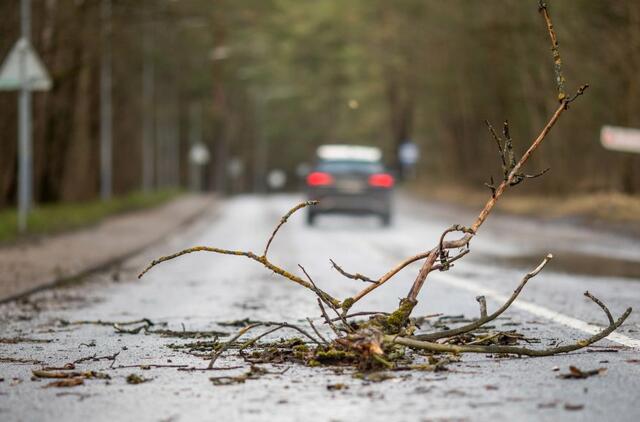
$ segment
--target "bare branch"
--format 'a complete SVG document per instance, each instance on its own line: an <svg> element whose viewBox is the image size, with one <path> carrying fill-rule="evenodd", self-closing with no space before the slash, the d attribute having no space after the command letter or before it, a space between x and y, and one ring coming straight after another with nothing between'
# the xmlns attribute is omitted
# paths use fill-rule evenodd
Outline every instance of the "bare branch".
<svg viewBox="0 0 640 422"><path fill-rule="evenodd" d="M529 159L533 152L538 148L564 111L566 110L564 102L556 110L545 126L543 128L540 133L513 168L506 179L497 187L494 197L490 198L485 205L471 227L471 228L475 233L484 222L495 206L495 205L507 188L512 183L523 166Z"/></svg>
<svg viewBox="0 0 640 422"><path fill-rule="evenodd" d="M328 342L320 333L315 326L312 320L308 317L306 319L312 329L324 344L328 344Z"/></svg>
<svg viewBox="0 0 640 422"><path fill-rule="evenodd" d="M338 337L340 336L340 332L332 321L327 314L321 300L318 297L317 302L319 307L321 311L321 313L326 322ZM340 317L337 318L340 319Z"/></svg>
<svg viewBox="0 0 640 422"><path fill-rule="evenodd" d="M458 254L451 258L446 258L448 259L444 262L439 264L437 264L432 267L432 271L436 271L437 270L442 271L446 271L450 269L453 265L454 262L460 259L466 255L471 251L468 248L463 250Z"/></svg>
<svg viewBox="0 0 640 422"><path fill-rule="evenodd" d="M545 21L550 38L551 44L551 49L554 62L554 69L558 91L558 101L564 104L566 98L566 94L564 89L565 83L565 79L562 73L562 62L559 50L559 46L551 18L548 11L548 6L544 0L539 0L539 10L543 16Z"/></svg>
<svg viewBox="0 0 640 422"><path fill-rule="evenodd" d="M321 300L331 308L337 313L337 306L332 301L330 295L328 298L328 295L320 289L317 286L306 270L302 265L298 264L298 266L302 271L306 277L311 287L310 288L317 296Z"/></svg>
<svg viewBox="0 0 640 422"><path fill-rule="evenodd" d="M246 326L239 330L238 333L227 342L224 343L220 349L213 353L210 361L207 368L212 369L215 362L230 346L243 335L247 332L254 328L264 325L264 323L255 323Z"/></svg>
<svg viewBox="0 0 640 422"><path fill-rule="evenodd" d="M323 302L329 306L343 323L349 331L351 328L343 317L339 311L337 306L336 306L327 299L323 297L322 292L316 285L313 280L302 265L299 264L299 266L313 287L314 291L318 297L321 309L322 309L324 313L324 309L321 304ZM324 318L328 320L328 317Z"/></svg>
<svg viewBox="0 0 640 422"><path fill-rule="evenodd" d="M503 173L507 173L507 163L504 151L502 144L502 140L497 133L489 121L485 119L485 123L488 128L497 145L498 150L502 163ZM493 186L493 179L491 183Z"/></svg>
<svg viewBox="0 0 640 422"><path fill-rule="evenodd" d="M261 326L267 326L276 325L276 327L269 330L246 342L240 346L240 351L250 346L263 337L282 328L290 328L299 332L317 344L321 344L318 340L313 337L303 329L295 325L284 322L283 323L269 322L262 322L258 323L254 323L242 328L236 335L222 345L217 351L213 353L207 369L212 369L217 359L242 336L254 328Z"/></svg>
<svg viewBox="0 0 640 422"><path fill-rule="evenodd" d="M479 303L480 307L480 317L482 318L486 318L487 316L487 309L486 300L485 296L476 296L475 300Z"/></svg>
<svg viewBox="0 0 640 422"><path fill-rule="evenodd" d="M486 183L485 181L484 186L485 186L491 190L491 196L494 197L495 197L496 187L495 188L495 183L492 175L490 178L490 183Z"/></svg>
<svg viewBox="0 0 640 422"><path fill-rule="evenodd" d="M320 202L316 200L311 200L313 201L308 201L297 204L297 205L289 210L285 215L281 217L280 221L272 233L268 240L264 251L262 257L266 258L269 248L275 236L279 230L288 220L294 213L303 208L310 206L316 205Z"/></svg>
<svg viewBox="0 0 640 422"><path fill-rule="evenodd" d="M330 260L333 268L341 274L347 278L355 280L360 280L366 282L373 283L377 283L377 281L370 278L364 275L359 273L351 274L346 272L331 259Z"/></svg>
<svg viewBox="0 0 640 422"><path fill-rule="evenodd" d="M616 321L610 320L609 326L598 333L586 339L580 340L572 344L553 348L539 350L522 347L493 345L486 346L476 345L457 345L443 344L403 337L389 335L385 336L385 341L403 345L416 349L427 350L433 352L466 353L484 353L509 354L539 357L571 352L588 346L606 337L622 325L632 311L632 308L628 308Z"/></svg>
<svg viewBox="0 0 640 422"><path fill-rule="evenodd" d="M503 123L503 135L505 138L505 149L508 156L504 158L508 161L508 168L512 170L516 163L515 154L513 148L513 144L509 129L509 124L507 119Z"/></svg>
<svg viewBox="0 0 640 422"><path fill-rule="evenodd" d="M152 261L138 276L138 279L142 278L150 269L159 264L166 261L174 259L183 255L191 253L204 251L205 252L210 252L227 255L243 256L250 257L250 252L223 249L205 246L195 246L167 256L164 256Z"/></svg>
<svg viewBox="0 0 640 422"><path fill-rule="evenodd" d="M264 256L259 256L250 251L229 250L204 246L198 246L189 248L171 255L162 257L155 260L144 270L139 274L138 278L140 278L153 267L161 263L178 257L187 254L197 252L209 252L227 255L243 256L253 260L261 264L275 273L313 291L317 294L323 295L323 299L331 303L335 307L339 306L340 302L327 293L314 286L310 283L280 267L272 263Z"/></svg>
<svg viewBox="0 0 640 422"><path fill-rule="evenodd" d="M398 264L381 277L376 284L371 284L359 292L351 298L345 299L342 304L343 312L346 312L351 306L371 292L391 279L407 266L413 263L429 257L437 248L432 249L432 250L415 255L406 259ZM458 239L444 242L443 247L447 249L461 248L462 247L467 246L472 237L471 233L466 235Z"/></svg>
<svg viewBox="0 0 640 422"><path fill-rule="evenodd" d="M385 312L379 312L363 311L361 312L356 312L351 314L345 315L344 316L345 319L361 316L385 315L389 315L389 313ZM340 318L334 318L330 321L336 321L340 320Z"/></svg>
<svg viewBox="0 0 640 422"><path fill-rule="evenodd" d="M568 105L574 101L580 96L584 94L585 90L589 88L589 84L585 84L581 86L580 86L575 94L571 97L565 100L565 108L568 108Z"/></svg>
<svg viewBox="0 0 640 422"><path fill-rule="evenodd" d="M316 339L303 329L295 325L284 322L279 323L269 323L264 325L276 324L275 327L264 332L255 337L241 345L238 351L241 351L254 344L260 339L267 335L284 328L292 329L297 331L309 339L314 343L321 345L321 342Z"/></svg>
<svg viewBox="0 0 640 422"><path fill-rule="evenodd" d="M613 324L614 322L612 315L609 310L604 303L587 291L585 291L584 295L589 298L599 306L601 307L601 308L605 313L608 319L610 324Z"/></svg>
<svg viewBox="0 0 640 422"><path fill-rule="evenodd" d="M414 337L421 340L436 340L442 338L446 338L472 331L493 320L505 312L515 300L529 280L539 274L542 270L553 257L551 254L548 254L538 266L533 270L525 275L519 285L514 291L508 300L497 310L493 313L484 317L482 317L467 325L454 329L432 333L418 335Z"/></svg>

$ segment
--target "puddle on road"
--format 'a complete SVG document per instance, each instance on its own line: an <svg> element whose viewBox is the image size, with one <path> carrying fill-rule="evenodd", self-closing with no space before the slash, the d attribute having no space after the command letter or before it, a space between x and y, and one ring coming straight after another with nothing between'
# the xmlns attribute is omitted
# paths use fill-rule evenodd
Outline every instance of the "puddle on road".
<svg viewBox="0 0 640 422"><path fill-rule="evenodd" d="M623 278L629 281L640 281L640 262L627 260L611 257L607 257L563 251L554 255L554 260L547 266L547 271L551 271L577 275L600 277L610 277ZM474 259L478 262L482 261L483 263L492 262L496 264L529 270L534 268L538 265L545 254L541 253L534 255L512 256L476 255Z"/></svg>

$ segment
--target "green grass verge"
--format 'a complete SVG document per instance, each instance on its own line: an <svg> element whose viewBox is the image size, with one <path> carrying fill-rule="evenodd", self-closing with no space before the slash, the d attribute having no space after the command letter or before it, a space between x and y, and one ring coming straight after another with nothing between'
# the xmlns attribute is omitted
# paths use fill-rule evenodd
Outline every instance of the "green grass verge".
<svg viewBox="0 0 640 422"><path fill-rule="evenodd" d="M82 227L96 223L108 216L124 212L142 209L159 205L181 194L179 190L165 190L147 194L138 192L115 198L105 202L99 200L90 202L70 203L61 203L38 206L31 212L28 218L28 229L27 236L49 234ZM6 243L14 241L22 236L18 233L17 213L16 209L11 209L0 210L0 243Z"/></svg>

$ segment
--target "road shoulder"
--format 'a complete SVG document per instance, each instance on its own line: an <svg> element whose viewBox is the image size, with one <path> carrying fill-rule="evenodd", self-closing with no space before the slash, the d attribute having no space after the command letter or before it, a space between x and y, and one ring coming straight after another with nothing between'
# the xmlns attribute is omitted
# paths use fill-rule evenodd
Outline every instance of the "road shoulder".
<svg viewBox="0 0 640 422"><path fill-rule="evenodd" d="M161 206L151 209L126 213L108 218L96 225L88 228L46 237L38 241L3 248L0 254L0 302L9 300L112 265L152 245L196 219L215 204L212 196L184 195Z"/></svg>

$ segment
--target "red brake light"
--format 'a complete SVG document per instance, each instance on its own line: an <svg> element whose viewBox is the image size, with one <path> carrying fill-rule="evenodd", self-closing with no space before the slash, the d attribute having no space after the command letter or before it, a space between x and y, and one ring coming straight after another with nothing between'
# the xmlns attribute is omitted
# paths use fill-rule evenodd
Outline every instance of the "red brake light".
<svg viewBox="0 0 640 422"><path fill-rule="evenodd" d="M369 177L369 185L376 187L389 188L393 187L394 183L394 179L391 175L384 173L380 173L378 174L374 174Z"/></svg>
<svg viewBox="0 0 640 422"><path fill-rule="evenodd" d="M325 186L333 184L333 179L331 175L327 173L321 172L311 172L307 177L307 184L310 186Z"/></svg>

